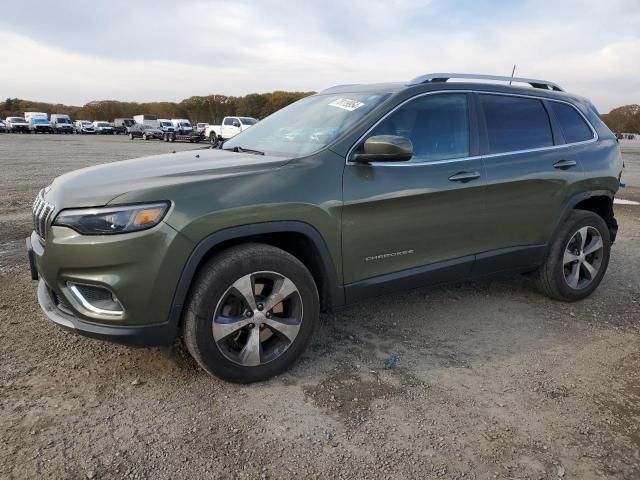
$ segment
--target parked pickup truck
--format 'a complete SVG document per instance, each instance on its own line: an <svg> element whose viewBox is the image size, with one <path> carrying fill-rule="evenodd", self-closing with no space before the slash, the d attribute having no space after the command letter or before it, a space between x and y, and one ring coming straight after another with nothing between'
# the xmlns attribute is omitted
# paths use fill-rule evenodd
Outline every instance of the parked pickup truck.
<svg viewBox="0 0 640 480"><path fill-rule="evenodd" d="M224 117L222 125L210 125L205 128L204 133L205 138L209 139L210 143L215 146L220 142L231 138L250 127L258 122L255 118L247 117Z"/></svg>

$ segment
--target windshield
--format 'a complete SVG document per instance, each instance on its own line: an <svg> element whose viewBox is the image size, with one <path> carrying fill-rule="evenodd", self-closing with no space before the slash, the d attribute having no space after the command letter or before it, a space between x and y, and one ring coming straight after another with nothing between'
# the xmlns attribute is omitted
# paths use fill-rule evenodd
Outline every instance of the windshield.
<svg viewBox="0 0 640 480"><path fill-rule="evenodd" d="M173 126L172 125L172 123L170 122L161 122L161 125L167 127Z"/></svg>
<svg viewBox="0 0 640 480"><path fill-rule="evenodd" d="M91 122L87 121L83 121L82 124L83 126L87 126L91 127L94 125Z"/></svg>
<svg viewBox="0 0 640 480"><path fill-rule="evenodd" d="M34 118L36 119L32 119L32 123L35 124L47 124L49 123L47 119L41 118Z"/></svg>
<svg viewBox="0 0 640 480"><path fill-rule="evenodd" d="M180 126L186 127L190 127L192 125L188 122L180 122Z"/></svg>
<svg viewBox="0 0 640 480"><path fill-rule="evenodd" d="M8 120L8 121L18 123L16 122L21 122L26 123L25 119L21 117L10 117Z"/></svg>
<svg viewBox="0 0 640 480"><path fill-rule="evenodd" d="M70 120L67 118L57 118L56 121L57 123L62 124L66 124L70 123Z"/></svg>
<svg viewBox="0 0 640 480"><path fill-rule="evenodd" d="M322 149L389 96L389 94L344 94L318 95L305 98L280 110L225 142L223 149L232 149L236 147L261 151L273 155L306 155Z"/></svg>
<svg viewBox="0 0 640 480"><path fill-rule="evenodd" d="M131 119L124 119L123 121L122 119L122 124L126 126L130 126L134 125L134 121Z"/></svg>
<svg viewBox="0 0 640 480"><path fill-rule="evenodd" d="M97 122L96 125L100 127L110 127L111 125L109 123L105 122Z"/></svg>
<svg viewBox="0 0 640 480"><path fill-rule="evenodd" d="M247 125L253 125L257 123L257 120L253 118L249 117L239 117L242 124Z"/></svg>

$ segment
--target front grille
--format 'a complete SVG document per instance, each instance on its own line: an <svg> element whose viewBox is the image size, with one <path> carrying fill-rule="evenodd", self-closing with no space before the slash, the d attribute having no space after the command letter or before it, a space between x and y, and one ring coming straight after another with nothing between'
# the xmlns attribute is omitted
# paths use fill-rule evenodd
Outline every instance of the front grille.
<svg viewBox="0 0 640 480"><path fill-rule="evenodd" d="M44 200L44 189L39 192L33 205L33 217L34 229L39 236L43 239L46 239L47 230L49 223L49 221L54 211L55 207Z"/></svg>

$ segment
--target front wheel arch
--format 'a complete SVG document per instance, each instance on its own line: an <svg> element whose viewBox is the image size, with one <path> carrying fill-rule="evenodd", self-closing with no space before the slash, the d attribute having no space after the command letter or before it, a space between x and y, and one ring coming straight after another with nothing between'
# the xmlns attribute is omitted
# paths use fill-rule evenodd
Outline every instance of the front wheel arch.
<svg viewBox="0 0 640 480"><path fill-rule="evenodd" d="M169 320L176 328L180 327L185 302L193 281L201 266L206 263L207 259L229 247L244 243L263 243L283 250L299 259L309 270L314 278L319 291L322 311L329 311L345 304L344 290L338 277L329 249L320 233L312 225L297 221L284 221L280 222L267 222L233 227L215 232L197 244L186 263L177 285Z"/></svg>

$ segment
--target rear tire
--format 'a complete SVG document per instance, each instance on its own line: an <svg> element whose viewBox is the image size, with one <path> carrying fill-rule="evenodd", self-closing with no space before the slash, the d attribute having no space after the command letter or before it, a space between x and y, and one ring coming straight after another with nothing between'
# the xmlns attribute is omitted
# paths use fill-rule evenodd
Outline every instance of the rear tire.
<svg viewBox="0 0 640 480"><path fill-rule="evenodd" d="M211 132L209 136L209 141L211 145L215 147L216 146L218 145L219 141L217 134L215 132Z"/></svg>
<svg viewBox="0 0 640 480"><path fill-rule="evenodd" d="M192 286L188 301L183 324L183 336L186 347L201 367L211 374L232 382L245 383L265 380L287 369L307 347L318 322L319 314L319 302L317 289L311 274L299 260L285 251L264 244L245 244L230 248L214 256L201 269Z"/></svg>
<svg viewBox="0 0 640 480"><path fill-rule="evenodd" d="M546 261L537 272L536 277L538 288L546 295L554 299L571 302L583 299L590 295L599 285L606 271L609 262L611 245L608 227L603 219L598 215L589 211L573 210L557 233L550 247Z"/></svg>

